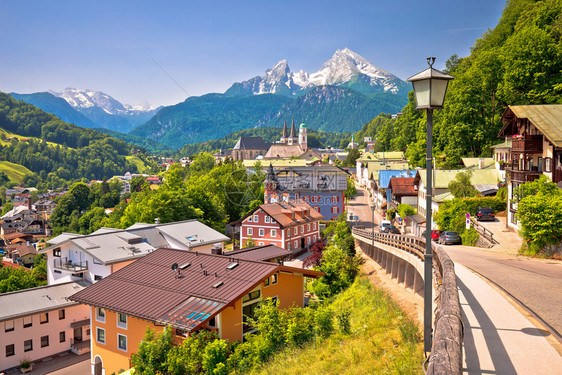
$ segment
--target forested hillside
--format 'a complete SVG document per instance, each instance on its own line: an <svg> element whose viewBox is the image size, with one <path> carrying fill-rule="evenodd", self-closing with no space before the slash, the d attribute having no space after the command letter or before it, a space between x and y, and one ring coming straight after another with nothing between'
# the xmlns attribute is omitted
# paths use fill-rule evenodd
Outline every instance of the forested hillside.
<svg viewBox="0 0 562 375"><path fill-rule="evenodd" d="M443 166L454 167L458 165L462 156L486 156L491 154L489 146L502 142L497 136L501 126L501 116L508 105L562 103L562 0L535 1L531 0L510 0L507 4L497 26L483 35L472 48L470 56L463 58L452 56L447 62L446 72L455 77L449 86L444 109L434 113L434 149ZM380 116L365 125L358 135L378 136L379 142L377 146L378 150L404 150L415 165L422 165L425 149L426 120L424 111L415 111L415 103L411 94L408 104L396 120L392 120L387 116Z"/></svg>
<svg viewBox="0 0 562 375"><path fill-rule="evenodd" d="M14 99L8 95L0 92L0 127L10 132L30 138L10 137L4 134L0 147L0 160L7 161L25 166L34 173L25 177L24 181L28 186L49 187L60 187L66 185L68 181L73 181L83 179L101 179L129 171L134 172L137 168L132 164L127 162L125 157L129 152L130 146L125 142L90 129L80 128L62 121L53 115L44 112L36 107Z"/></svg>

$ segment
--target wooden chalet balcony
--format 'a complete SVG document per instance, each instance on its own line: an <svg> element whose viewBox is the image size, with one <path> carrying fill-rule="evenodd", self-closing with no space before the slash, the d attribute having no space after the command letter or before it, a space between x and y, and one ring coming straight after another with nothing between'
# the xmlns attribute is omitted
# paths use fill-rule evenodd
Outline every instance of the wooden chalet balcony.
<svg viewBox="0 0 562 375"><path fill-rule="evenodd" d="M531 182L537 179L543 174L542 171L532 170L534 171L522 170L518 170L512 169L509 171L510 175L510 179L513 181L523 183L527 182Z"/></svg>
<svg viewBox="0 0 562 375"><path fill-rule="evenodd" d="M512 139L512 152L519 152L538 153L542 153L543 149L543 135L534 135L530 136L526 136L520 139Z"/></svg>
<svg viewBox="0 0 562 375"><path fill-rule="evenodd" d="M88 263L87 261L79 262L74 262L71 260L67 258L56 258L58 259L54 259L54 268L72 272L74 273L83 272L88 270Z"/></svg>

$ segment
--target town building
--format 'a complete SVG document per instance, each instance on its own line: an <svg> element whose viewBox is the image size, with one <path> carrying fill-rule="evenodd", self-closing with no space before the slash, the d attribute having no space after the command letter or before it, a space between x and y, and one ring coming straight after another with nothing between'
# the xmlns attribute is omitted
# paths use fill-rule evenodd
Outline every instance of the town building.
<svg viewBox="0 0 562 375"><path fill-rule="evenodd" d="M238 141L232 150L232 157L235 161L242 160L254 159L259 156L264 156L267 152L270 147L270 144L266 142L260 137L240 137Z"/></svg>
<svg viewBox="0 0 562 375"><path fill-rule="evenodd" d="M387 189L390 193L391 198L390 202L390 206L395 209L401 204L408 204L415 208L418 206L418 187L415 183L415 177L391 177Z"/></svg>
<svg viewBox="0 0 562 375"><path fill-rule="evenodd" d="M12 261L14 263L28 267L33 266L35 257L38 253L35 247L28 241L26 242L22 242L11 244L6 246L4 255L9 257Z"/></svg>
<svg viewBox="0 0 562 375"><path fill-rule="evenodd" d="M275 171L271 164L270 164L265 182L264 200L266 203L285 202L307 202L322 215L325 220L335 220L345 209L344 193L347 188L347 181L349 174L337 166L325 165L287 168Z"/></svg>
<svg viewBox="0 0 562 375"><path fill-rule="evenodd" d="M503 180L506 180L506 168L510 163L510 156L512 145L512 141L513 140L509 139L504 142L495 145L490 147L494 152L493 158L495 162L495 166L499 171L501 175Z"/></svg>
<svg viewBox="0 0 562 375"><path fill-rule="evenodd" d="M234 257L161 248L134 262L95 284L71 296L70 300L89 305L91 309L92 339L91 361L93 374L118 372L128 369L130 356L135 353L148 327L157 332L170 325L173 329L174 342L178 343L192 332L202 329L215 330L220 338L241 342L246 334L253 332L252 327L244 323L254 316L254 311L260 302L268 298L276 300L282 309L294 306L304 306L304 289L305 277L320 277L321 272L283 266L276 263L248 260Z"/></svg>
<svg viewBox="0 0 562 375"><path fill-rule="evenodd" d="M308 148L307 128L304 123L300 125L298 136L297 136L293 119L289 136L286 135L286 122L284 125L282 137L279 142L271 145L264 157L264 159L291 158L303 158L320 157L313 152L306 155Z"/></svg>
<svg viewBox="0 0 562 375"><path fill-rule="evenodd" d="M382 213L388 209L392 199L392 190L389 188L390 180L395 177L414 177L418 171L409 169L407 164L398 163L388 164L388 166L403 168L403 169L379 169L374 168L370 177L371 187L370 191L372 196L373 202L377 210ZM382 165L379 163L373 163L370 167L386 167L386 165Z"/></svg>
<svg viewBox="0 0 562 375"><path fill-rule="evenodd" d="M554 105L530 105L508 106L502 117L503 126L499 134L500 138L504 136L507 143L511 138L511 148L508 160L508 199L510 203L508 211L508 224L514 228L518 228L516 215L517 211L517 202L512 202L514 190L521 184L533 181L543 174L562 189L562 104Z"/></svg>
<svg viewBox="0 0 562 375"><path fill-rule="evenodd" d="M320 221L324 218L319 212L308 204L302 201L298 202L280 201L275 203L269 203L263 204L257 207L240 220L240 244L242 246L251 240L258 246L272 244L292 252L293 256L298 255L301 251L305 250L313 243L320 239Z"/></svg>
<svg viewBox="0 0 562 375"><path fill-rule="evenodd" d="M46 220L50 220L49 219L57 205L57 203L53 201L48 199L43 199L45 200L40 200L35 203L34 207L37 212L37 214L41 217Z"/></svg>
<svg viewBox="0 0 562 375"><path fill-rule="evenodd" d="M0 294L0 359L0 371L5 371L18 366L22 360L34 361L71 350L76 354L82 354L88 352L90 348L90 314L89 307L67 299L71 295L84 289L89 283L82 281L27 289L8 293Z"/></svg>
<svg viewBox="0 0 562 375"><path fill-rule="evenodd" d="M467 171L469 169L462 169L460 170L433 170L433 176L432 213L438 212L439 205L445 201L454 198L449 190L448 186L451 181L454 181L458 173ZM498 189L498 183L502 180L498 171L493 168L475 169L470 169L472 171L471 182L472 186L483 196L495 195ZM417 170L414 183L418 186L418 204L417 209L418 213L425 217L426 213L427 173L425 169ZM436 225L434 221L430 227L436 230Z"/></svg>
<svg viewBox="0 0 562 375"><path fill-rule="evenodd" d="M86 280L93 283L100 280L128 264L150 253L160 247L172 247L178 249L203 253L222 253L225 243L229 238L196 220L185 221L162 224L149 224L137 223L126 229L102 228L89 235L82 235L71 233L64 233L48 241L49 246L39 252L47 255L47 276L49 285L79 280Z"/></svg>

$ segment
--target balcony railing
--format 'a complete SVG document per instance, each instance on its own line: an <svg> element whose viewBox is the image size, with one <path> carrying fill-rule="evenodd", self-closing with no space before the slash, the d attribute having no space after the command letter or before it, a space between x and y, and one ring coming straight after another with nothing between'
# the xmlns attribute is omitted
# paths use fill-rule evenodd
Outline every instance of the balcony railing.
<svg viewBox="0 0 562 375"><path fill-rule="evenodd" d="M525 136L525 138L517 139L512 139L512 152L523 152L542 153L543 149L543 142L542 135L534 135L532 136Z"/></svg>
<svg viewBox="0 0 562 375"><path fill-rule="evenodd" d="M54 268L61 269L66 271L70 271L74 273L87 271L88 269L88 262L86 261L79 262L75 262L67 258L56 258L54 261Z"/></svg>
<svg viewBox="0 0 562 375"><path fill-rule="evenodd" d="M91 340L79 340L71 339L71 350L74 354L79 355L81 355L85 353L90 352L90 344Z"/></svg>
<svg viewBox="0 0 562 375"><path fill-rule="evenodd" d="M536 171L519 170L511 169L509 173L510 173L510 178L512 181L524 183L527 182L531 182L537 179L542 175L542 171Z"/></svg>

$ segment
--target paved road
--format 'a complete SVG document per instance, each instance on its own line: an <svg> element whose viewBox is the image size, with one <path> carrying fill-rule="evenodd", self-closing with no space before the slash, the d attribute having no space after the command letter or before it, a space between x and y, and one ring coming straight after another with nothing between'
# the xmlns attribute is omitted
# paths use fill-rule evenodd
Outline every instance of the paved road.
<svg viewBox="0 0 562 375"><path fill-rule="evenodd" d="M495 253L471 247L457 246L448 246L447 251L455 263L459 263L475 271L498 285L518 300L525 306L545 321L555 331L551 332L559 337L562 333L562 266L560 262L526 258L526 257Z"/></svg>

